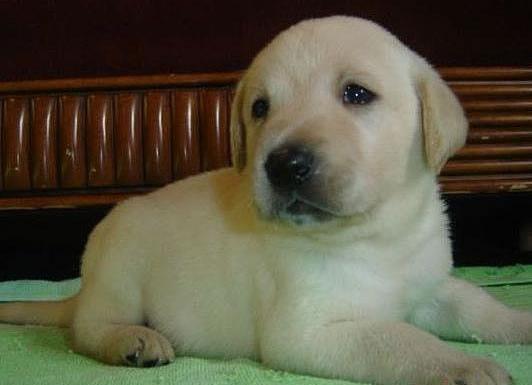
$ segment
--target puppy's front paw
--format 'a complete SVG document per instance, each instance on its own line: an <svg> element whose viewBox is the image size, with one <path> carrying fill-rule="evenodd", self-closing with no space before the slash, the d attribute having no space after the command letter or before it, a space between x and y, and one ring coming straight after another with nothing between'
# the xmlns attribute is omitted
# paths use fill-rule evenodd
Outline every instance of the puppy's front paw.
<svg viewBox="0 0 532 385"><path fill-rule="evenodd" d="M509 385L513 383L510 374L503 367L491 360L487 359L468 357L465 361L457 365L446 370L444 374L445 378L442 384L449 385Z"/></svg>
<svg viewBox="0 0 532 385"><path fill-rule="evenodd" d="M175 359L174 351L168 340L160 334L154 330L143 326L125 326L117 331L110 339L107 344L108 348L105 354L106 361L113 364L140 367L149 367L165 365Z"/></svg>

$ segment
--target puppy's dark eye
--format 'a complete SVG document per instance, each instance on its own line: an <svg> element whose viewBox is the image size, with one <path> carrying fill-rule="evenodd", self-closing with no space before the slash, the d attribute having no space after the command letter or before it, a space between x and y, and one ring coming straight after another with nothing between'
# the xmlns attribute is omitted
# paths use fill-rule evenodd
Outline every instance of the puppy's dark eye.
<svg viewBox="0 0 532 385"><path fill-rule="evenodd" d="M352 83L345 85L343 93L343 102L347 104L363 105L371 102L375 99L375 94L371 91L359 85Z"/></svg>
<svg viewBox="0 0 532 385"><path fill-rule="evenodd" d="M259 98L253 103L252 108L252 114L253 118L258 119L263 118L267 115L269 108L269 103L267 99L263 98Z"/></svg>

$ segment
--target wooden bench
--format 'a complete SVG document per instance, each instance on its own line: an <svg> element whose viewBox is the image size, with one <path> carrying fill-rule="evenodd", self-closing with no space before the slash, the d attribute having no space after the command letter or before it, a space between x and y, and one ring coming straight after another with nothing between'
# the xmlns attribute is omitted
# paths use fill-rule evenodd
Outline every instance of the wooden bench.
<svg viewBox="0 0 532 385"><path fill-rule="evenodd" d="M144 192L189 175L230 165L228 125L234 86L241 74L229 73L145 76L0 83L1 122L0 127L0 208L74 207L98 204L112 204L126 197ZM442 68L440 72L460 98L467 113L471 127L467 145L444 168L440 179L445 193L480 193L532 191L532 68Z"/></svg>

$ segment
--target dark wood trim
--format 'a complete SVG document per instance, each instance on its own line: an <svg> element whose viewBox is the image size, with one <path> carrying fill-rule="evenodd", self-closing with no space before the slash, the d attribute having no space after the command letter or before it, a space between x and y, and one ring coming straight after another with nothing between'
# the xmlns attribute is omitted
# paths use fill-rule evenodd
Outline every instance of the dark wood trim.
<svg viewBox="0 0 532 385"><path fill-rule="evenodd" d="M447 81L451 81L456 80L460 81L467 80L482 81L488 80L492 81L499 80L530 80L532 77L532 67L443 67L438 69L442 77Z"/></svg>
<svg viewBox="0 0 532 385"><path fill-rule="evenodd" d="M532 191L532 174L526 174L512 177L508 175L484 176L481 178L476 179L470 176L466 178L455 176L444 176L440 177L440 182L442 186L442 191L447 194L467 194L513 192L526 192Z"/></svg>
<svg viewBox="0 0 532 385"><path fill-rule="evenodd" d="M60 192L56 194L36 195L28 195L0 197L0 210L37 209L64 208L72 208L90 206L109 205L113 205L123 200L150 192L156 188L136 188L131 190L121 189L111 189L107 191L96 192L92 191L73 191L68 193Z"/></svg>
<svg viewBox="0 0 532 385"><path fill-rule="evenodd" d="M34 92L34 93L49 92L103 90L151 88L165 88L178 86L223 85L228 85L236 83L245 71L233 71L231 72L203 73L173 74L163 74L130 76L108 77L80 78L41 80L0 82L0 94L10 94ZM532 77L532 67L443 67L437 69L444 79L451 82L458 81L462 83L468 81L495 81L499 80L510 81L530 81ZM460 83L459 87L465 85Z"/></svg>
<svg viewBox="0 0 532 385"><path fill-rule="evenodd" d="M32 93L69 91L116 90L155 88L165 88L185 86L206 86L227 85L236 83L244 72L240 71L236 72L173 74L109 77L91 78L80 78L7 82L0 82L0 94Z"/></svg>

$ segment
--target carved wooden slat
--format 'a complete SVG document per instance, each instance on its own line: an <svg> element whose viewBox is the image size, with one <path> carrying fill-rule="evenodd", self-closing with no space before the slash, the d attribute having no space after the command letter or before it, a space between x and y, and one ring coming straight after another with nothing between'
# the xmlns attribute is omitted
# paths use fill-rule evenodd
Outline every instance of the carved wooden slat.
<svg viewBox="0 0 532 385"><path fill-rule="evenodd" d="M483 127L481 128L474 128L469 130L468 137L468 143L474 144L475 143L508 143L519 142L523 143L528 142L532 142L532 127L523 127L499 128L495 127L487 128Z"/></svg>
<svg viewBox="0 0 532 385"><path fill-rule="evenodd" d="M2 131L2 160L3 188L6 190L27 190L31 188L30 173L29 144L30 138L29 126L30 114L30 104L27 98L8 98L4 100L4 105Z"/></svg>
<svg viewBox="0 0 532 385"><path fill-rule="evenodd" d="M526 82L503 82L493 83L485 82L487 83L469 82L450 82L450 85L453 90L458 96L463 98L480 97L486 98L503 97L528 97L532 96L532 81Z"/></svg>
<svg viewBox="0 0 532 385"><path fill-rule="evenodd" d="M87 185L86 165L85 120L85 101L84 97L75 95L62 95L60 99L59 107L60 111L59 116L59 133L58 144L60 171L60 185L64 188L81 188Z"/></svg>
<svg viewBox="0 0 532 385"><path fill-rule="evenodd" d="M173 172L175 180L199 173L201 169L199 126L199 109L198 92L193 90L179 90L172 93L173 123Z"/></svg>
<svg viewBox="0 0 532 385"><path fill-rule="evenodd" d="M528 111L532 110L532 99L510 99L502 98L504 99L487 100L477 99L471 100L467 100L462 101L462 106L468 111L485 111L489 112L500 111L519 111L523 110Z"/></svg>
<svg viewBox="0 0 532 385"><path fill-rule="evenodd" d="M171 153L172 147L171 126L170 96L168 92L157 92L154 91L146 93L144 100L144 154L145 184L159 185L166 184L172 180L172 168Z"/></svg>
<svg viewBox="0 0 532 385"><path fill-rule="evenodd" d="M532 125L532 114L527 111L525 111L518 113L507 113L473 112L468 114L468 118L469 122L472 127L485 126L517 126Z"/></svg>
<svg viewBox="0 0 532 385"><path fill-rule="evenodd" d="M87 97L87 151L88 173L88 185L96 187L107 186L112 186L115 181L115 167L114 144L113 121L113 100L111 95L105 94L92 94Z"/></svg>
<svg viewBox="0 0 532 385"><path fill-rule="evenodd" d="M234 87L232 87L228 89L228 99L227 104L229 113L231 113L232 106L236 92L236 88Z"/></svg>
<svg viewBox="0 0 532 385"><path fill-rule="evenodd" d="M454 157L454 159L470 159L481 158L479 159L496 158L502 159L509 158L532 158L532 144L528 144L502 144L480 145L469 145L460 150Z"/></svg>
<svg viewBox="0 0 532 385"><path fill-rule="evenodd" d="M137 93L122 93L115 96L115 136L116 182L118 186L137 185L142 185L144 181L143 162L142 129L142 104L141 95Z"/></svg>
<svg viewBox="0 0 532 385"><path fill-rule="evenodd" d="M487 174L501 174L532 173L532 160L527 159L525 160L514 160L510 161L504 160L487 160L484 159L480 160L470 161L462 160L450 160L446 165L441 175L464 175Z"/></svg>
<svg viewBox="0 0 532 385"><path fill-rule="evenodd" d="M227 88L202 89L200 93L200 104L201 112L200 116L201 130L202 170L206 171L228 166L230 165L229 134L228 132L229 128L229 114L227 104Z"/></svg>
<svg viewBox="0 0 532 385"><path fill-rule="evenodd" d="M49 189L58 187L58 177L57 170L58 166L57 157L57 105L56 98L51 96L38 96L33 98L33 115L31 133L31 157L32 185L33 189Z"/></svg>

